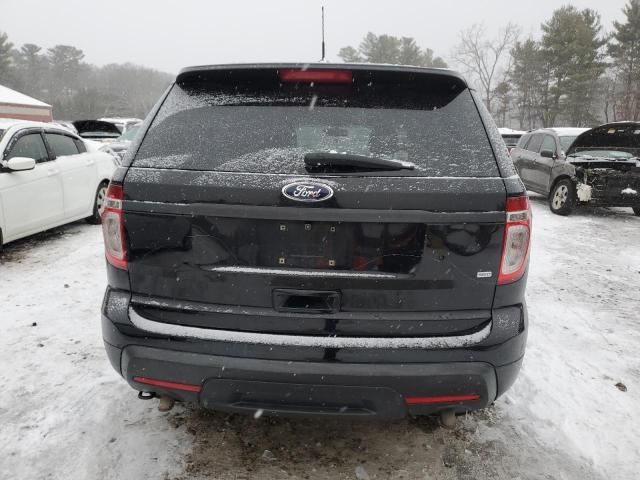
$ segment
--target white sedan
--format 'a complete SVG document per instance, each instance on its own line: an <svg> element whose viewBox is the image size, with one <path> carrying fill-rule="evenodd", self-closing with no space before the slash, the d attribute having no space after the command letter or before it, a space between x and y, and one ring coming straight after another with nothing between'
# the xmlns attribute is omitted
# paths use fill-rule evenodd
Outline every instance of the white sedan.
<svg viewBox="0 0 640 480"><path fill-rule="evenodd" d="M66 129L52 124L0 118L0 247L8 242L67 223L84 218L91 223L99 223L107 185L116 167L116 162L112 155L98 150L95 146Z"/></svg>

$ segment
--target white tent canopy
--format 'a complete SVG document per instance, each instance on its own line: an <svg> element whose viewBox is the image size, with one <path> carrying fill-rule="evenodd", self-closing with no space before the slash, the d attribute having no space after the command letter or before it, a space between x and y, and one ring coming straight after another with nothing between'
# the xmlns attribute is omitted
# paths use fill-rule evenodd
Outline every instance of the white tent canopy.
<svg viewBox="0 0 640 480"><path fill-rule="evenodd" d="M0 84L0 118L13 118L25 120L42 121L52 121L52 107L45 103L4 86Z"/></svg>

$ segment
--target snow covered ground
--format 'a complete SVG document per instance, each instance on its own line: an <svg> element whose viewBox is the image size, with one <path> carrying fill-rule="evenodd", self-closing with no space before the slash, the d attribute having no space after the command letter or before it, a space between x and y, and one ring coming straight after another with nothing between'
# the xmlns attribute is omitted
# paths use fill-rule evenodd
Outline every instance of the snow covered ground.
<svg viewBox="0 0 640 480"><path fill-rule="evenodd" d="M0 479L27 479L248 478L463 479L637 479L640 468L640 311L640 221L627 210L583 209L567 218L552 215L541 198L534 199L534 235L528 294L530 317L529 343L523 370L514 387L491 408L462 419L455 430L440 429L432 419L419 419L388 423L272 419L231 416L180 406L165 414L156 411L156 401L144 402L111 370L102 348L99 311L105 280L100 228L78 223L7 246L0 258Z"/></svg>

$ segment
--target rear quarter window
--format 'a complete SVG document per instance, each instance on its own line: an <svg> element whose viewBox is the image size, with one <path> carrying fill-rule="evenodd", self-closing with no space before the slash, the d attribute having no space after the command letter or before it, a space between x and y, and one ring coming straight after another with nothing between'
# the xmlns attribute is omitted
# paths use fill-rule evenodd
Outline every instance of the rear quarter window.
<svg viewBox="0 0 640 480"><path fill-rule="evenodd" d="M543 141L543 134L534 134L532 138L528 143L526 147L526 149L530 151L535 153L539 152Z"/></svg>
<svg viewBox="0 0 640 480"><path fill-rule="evenodd" d="M54 133L46 133L45 136L48 144L56 158L65 156L76 155L79 153L76 143L72 137L66 135Z"/></svg>
<svg viewBox="0 0 640 480"><path fill-rule="evenodd" d="M525 149L527 144L531 138L533 134L527 133L522 136L519 140L516 146L516 147L521 149Z"/></svg>
<svg viewBox="0 0 640 480"><path fill-rule="evenodd" d="M404 87L401 81L381 83L373 81L352 86L337 86L301 84L232 85L216 82L175 85L151 125L133 161L133 166L140 167L239 172L305 174L304 154L315 152L346 153L413 162L417 166L414 171L405 170L395 175L450 176L500 176L495 159L481 119L468 88L453 88L440 78L421 88Z"/></svg>

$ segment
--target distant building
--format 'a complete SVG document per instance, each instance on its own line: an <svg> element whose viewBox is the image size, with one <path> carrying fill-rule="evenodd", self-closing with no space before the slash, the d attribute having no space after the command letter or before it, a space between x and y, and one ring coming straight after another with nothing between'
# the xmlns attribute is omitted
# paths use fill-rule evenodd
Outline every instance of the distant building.
<svg viewBox="0 0 640 480"><path fill-rule="evenodd" d="M52 121L52 107L45 103L16 91L4 86L0 85L0 118L10 118L35 121L48 122Z"/></svg>

